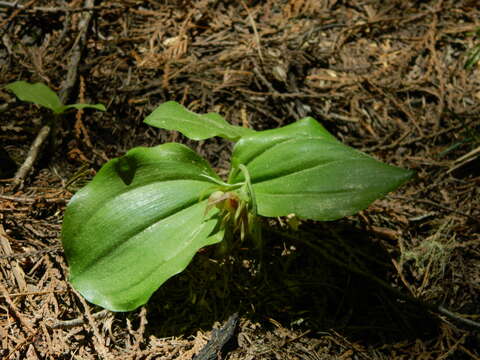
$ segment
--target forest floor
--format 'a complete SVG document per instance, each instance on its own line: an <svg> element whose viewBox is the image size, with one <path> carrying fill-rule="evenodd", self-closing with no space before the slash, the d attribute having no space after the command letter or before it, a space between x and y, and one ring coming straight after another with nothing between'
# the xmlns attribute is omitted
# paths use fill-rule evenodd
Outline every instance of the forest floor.
<svg viewBox="0 0 480 360"><path fill-rule="evenodd" d="M0 290L0 358L11 359L191 359L207 344L214 328L222 325L235 312L240 316L230 344L219 356L223 359L480 359L480 279L480 8L475 0L388 1L360 0L147 0L91 1L32 0L0 3ZM258 253L248 241L221 259L212 248L200 251L185 272L168 280L142 308L129 313L104 312L78 295L68 283L68 268L61 244L61 228L64 211L71 196L91 179L104 163L135 146L151 146L170 141L184 142L210 161L218 172L226 173L232 144L219 139L193 142L176 133L148 127L142 119L166 100L176 100L197 113L218 112L230 122L259 130L276 128L311 115L344 143L387 163L416 171L415 178L358 214L333 222L305 222L299 227L308 240L282 230L284 219L271 220L272 234L266 234L260 268ZM108 111L81 110L68 113L42 148L31 170L16 187L13 178L44 124L46 111L18 100L3 86L17 80L44 82L68 102L104 103ZM321 250L312 251L305 239Z"/></svg>

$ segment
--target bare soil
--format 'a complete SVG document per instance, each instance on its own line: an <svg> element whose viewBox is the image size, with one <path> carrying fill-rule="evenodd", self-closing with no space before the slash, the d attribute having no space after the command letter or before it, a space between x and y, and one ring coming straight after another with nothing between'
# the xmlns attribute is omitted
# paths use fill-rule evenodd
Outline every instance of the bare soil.
<svg viewBox="0 0 480 360"><path fill-rule="evenodd" d="M159 0L81 1L31 0L12 3L0 1L0 276L0 358L10 359L191 359L205 346L213 331L237 311L240 320L232 339L218 359L480 359L480 279L480 67L475 57L480 53L480 6L476 0L389 1L357 0ZM154 108L166 100L176 100L196 112L218 111L230 122L259 130L279 127L311 115L340 140L383 161L416 171L416 178L357 215L329 223L304 222L297 233L286 230L285 219L269 220L262 252L247 241L234 247L224 256L214 247L200 251L186 271L164 284L143 308L130 313L109 313L87 302L68 284L68 268L61 246L61 222L68 200L109 160L136 146L151 146L170 141L184 142L209 160L221 175L226 173L232 144L218 139L193 143L176 133L151 128L141 122ZM17 80L46 83L68 102L104 103L107 112L86 110L69 113L42 146L29 174L15 187L13 176L25 159L48 114L34 105L20 102L2 86Z"/></svg>

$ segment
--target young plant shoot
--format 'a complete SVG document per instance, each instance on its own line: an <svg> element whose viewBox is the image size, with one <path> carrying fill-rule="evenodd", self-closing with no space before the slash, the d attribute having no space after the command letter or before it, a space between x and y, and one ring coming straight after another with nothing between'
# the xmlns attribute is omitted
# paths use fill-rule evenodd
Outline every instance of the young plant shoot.
<svg viewBox="0 0 480 360"><path fill-rule="evenodd" d="M24 81L16 81L7 85L6 84L6 89L12 91L20 100L33 103L46 108L52 111L54 115L58 116L73 108L77 109L90 108L102 111L105 111L105 106L101 104L74 104L66 105L62 104L57 94L46 85L42 83L31 84Z"/></svg>
<svg viewBox="0 0 480 360"><path fill-rule="evenodd" d="M167 143L152 148L138 147L104 165L91 182L77 193L71 200L66 211L62 231L62 241L70 268L70 282L88 301L113 311L130 311L146 303L150 297L166 280L185 269L200 248L217 243L232 232L238 232L240 238L255 231L256 216L276 217L294 214L298 218L324 221L338 219L364 209L372 202L400 186L412 176L412 172L380 162L339 142L317 121L309 117L278 129L258 131L230 125L218 113L199 115L189 111L175 102L165 102L145 119L145 123L156 127L179 131L191 139L200 140L217 136L236 142L232 155L231 168L227 181L222 180L204 159L186 146L176 143Z"/></svg>
<svg viewBox="0 0 480 360"><path fill-rule="evenodd" d="M76 104L64 105L55 92L51 90L48 86L42 83L31 84L24 81L17 81L7 85L5 88L13 92L20 100L33 103L37 105L51 110L51 115L43 119L42 127L36 137L24 162L20 168L16 171L14 179L12 184L16 187L21 184L28 173L31 169L38 155L43 143L50 138L50 152L53 152L56 147L56 136L57 130L60 125L59 120L64 113L73 108L76 109L91 108L105 112L105 106L101 104Z"/></svg>

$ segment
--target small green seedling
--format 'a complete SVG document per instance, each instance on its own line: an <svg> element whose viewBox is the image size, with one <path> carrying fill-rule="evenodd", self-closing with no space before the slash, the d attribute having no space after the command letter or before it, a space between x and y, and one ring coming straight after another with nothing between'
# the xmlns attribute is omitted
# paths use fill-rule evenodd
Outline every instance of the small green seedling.
<svg viewBox="0 0 480 360"><path fill-rule="evenodd" d="M50 138L50 153L54 151L56 147L56 134L60 124L60 120L63 114L72 108L76 109L93 108L98 110L105 111L104 105L100 104L93 105L87 104L78 104L64 105L56 93L52 91L49 87L41 83L30 84L24 81L17 81L7 85L6 88L14 93L20 100L37 104L51 110L52 116L43 119L42 127L34 141L25 161L16 173L12 184L16 186L20 185L32 166L38 156L39 150L46 139Z"/></svg>
<svg viewBox="0 0 480 360"><path fill-rule="evenodd" d="M73 108L77 109L90 108L105 111L105 106L101 104L74 104L66 105L62 104L57 94L46 85L42 83L31 84L24 81L16 81L7 85L6 84L6 89L12 91L20 100L37 104L51 110L55 116L61 115L68 110Z"/></svg>
<svg viewBox="0 0 480 360"><path fill-rule="evenodd" d="M480 44L478 44L475 46L466 53L467 57L466 61L464 65L464 68L468 70L472 70L475 65L480 61ZM480 37L480 27L478 27L474 33L471 35L475 35L477 38Z"/></svg>
<svg viewBox="0 0 480 360"><path fill-rule="evenodd" d="M296 218L325 221L338 219L364 209L374 200L397 188L412 176L412 172L382 163L341 143L313 118L308 117L278 129L257 131L228 124L218 113L199 115L189 111L175 102L165 102L144 120L147 124L161 128L179 131L191 139L200 140L218 136L236 142L232 156L230 173L226 181L222 180L205 160L189 148L179 143L167 143L152 148L138 147L105 164L90 183L82 189L71 199L65 214L62 232L62 241L70 268L70 282L89 301L114 311L130 311L146 303L154 291L168 279L185 269L200 248L220 242L237 230L241 237L253 233L258 235L256 220L258 216L271 217L292 216Z"/></svg>

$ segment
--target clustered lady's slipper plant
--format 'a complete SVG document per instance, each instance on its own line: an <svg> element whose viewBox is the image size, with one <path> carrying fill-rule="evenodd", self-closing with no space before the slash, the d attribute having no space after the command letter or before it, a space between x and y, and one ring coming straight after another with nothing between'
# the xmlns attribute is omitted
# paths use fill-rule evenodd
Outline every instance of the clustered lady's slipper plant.
<svg viewBox="0 0 480 360"><path fill-rule="evenodd" d="M250 234L259 236L255 220L258 216L277 217L295 214L298 218L324 221L338 219L363 209L376 199L397 188L412 176L412 172L380 162L339 142L325 128L312 118L308 117L278 129L257 131L228 124L218 113L200 115L189 111L176 102L165 102L144 120L147 124L164 129L179 131L189 138L199 140L219 136L235 142L228 179L222 180L203 158L186 146L178 143L167 143L152 148L138 147L104 165L89 184L75 194L66 210L62 232L62 241L70 268L70 282L88 301L114 311L130 311L146 303L154 291L169 278L185 269L200 248L221 242L225 235L236 231L240 237Z"/></svg>

